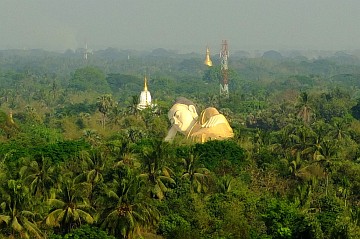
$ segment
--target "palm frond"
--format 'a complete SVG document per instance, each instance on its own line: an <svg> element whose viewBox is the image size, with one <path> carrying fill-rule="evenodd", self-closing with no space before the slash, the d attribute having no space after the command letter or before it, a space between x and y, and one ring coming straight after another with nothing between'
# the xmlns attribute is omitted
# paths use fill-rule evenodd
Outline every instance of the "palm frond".
<svg viewBox="0 0 360 239"><path fill-rule="evenodd" d="M23 226L19 223L17 217L13 217L11 224L12 229L13 229L18 232L21 232L23 230Z"/></svg>

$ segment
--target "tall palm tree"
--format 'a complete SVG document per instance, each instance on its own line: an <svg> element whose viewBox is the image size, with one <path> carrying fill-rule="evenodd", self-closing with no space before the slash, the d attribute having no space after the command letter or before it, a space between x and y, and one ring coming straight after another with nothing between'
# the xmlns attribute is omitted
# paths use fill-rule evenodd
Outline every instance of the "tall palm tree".
<svg viewBox="0 0 360 239"><path fill-rule="evenodd" d="M289 135L289 138L292 143L292 151L294 156L297 152L301 152L308 147L308 145L315 141L316 141L316 135L314 131L309 127L305 125L299 125L294 128L293 132Z"/></svg>
<svg viewBox="0 0 360 239"><path fill-rule="evenodd" d="M300 155L302 153L298 152L297 151L296 158L289 163L289 170L293 177L308 182L314 179L316 179L323 178L324 174L323 170L318 162L309 162L301 159Z"/></svg>
<svg viewBox="0 0 360 239"><path fill-rule="evenodd" d="M82 151L80 154L80 158L79 158L81 166L83 172L82 175L85 176L87 182L93 187L94 185L99 183L103 181L103 173L105 169L106 165L106 162L109 161L105 151L103 151L100 149L94 149L89 152L87 151Z"/></svg>
<svg viewBox="0 0 360 239"><path fill-rule="evenodd" d="M335 117L334 117L331 123L333 127L333 128L330 133L331 136L335 139L339 141L342 141L348 137L349 137L349 134L348 129L350 128L350 124L349 120L345 118Z"/></svg>
<svg viewBox="0 0 360 239"><path fill-rule="evenodd" d="M14 121L12 117L12 113L10 111L10 113L8 116L5 112L1 111L0 112L0 129L6 134L6 138L10 138L15 134L18 129L18 127Z"/></svg>
<svg viewBox="0 0 360 239"><path fill-rule="evenodd" d="M40 159L31 161L25 160L24 165L20 170L19 173L24 183L29 184L30 191L33 196L42 197L48 198L51 187L55 184L56 178L56 168L51 162L49 158L41 157Z"/></svg>
<svg viewBox="0 0 360 239"><path fill-rule="evenodd" d="M0 224L5 223L7 226L7 235L11 238L23 238L27 239L34 238L45 238L45 236L38 227L35 221L36 215L33 211L26 210L26 208L31 208L30 204L31 200L29 194L28 188L23 185L18 181L12 180L8 180L6 185L0 188L0 213Z"/></svg>
<svg viewBox="0 0 360 239"><path fill-rule="evenodd" d="M351 184L347 177L342 177L341 180L340 184L337 191L338 191L340 198L341 196L344 200L344 206L347 207L347 199L350 194L350 186Z"/></svg>
<svg viewBox="0 0 360 239"><path fill-rule="evenodd" d="M165 197L165 193L169 190L169 186L167 185L175 185L175 181L172 177L173 173L171 169L168 167L164 166L160 169L155 167L156 163L150 163L148 166L147 172L140 174L140 178L148 182L151 189L151 192L152 196L157 198L161 200Z"/></svg>
<svg viewBox="0 0 360 239"><path fill-rule="evenodd" d="M132 98L132 100L131 105L130 105L126 108L128 108L128 114L137 116L139 112L138 106L139 102L139 97L137 95L133 95Z"/></svg>
<svg viewBox="0 0 360 239"><path fill-rule="evenodd" d="M229 193L232 189L233 184L234 182L234 178L230 175L226 175L224 176L219 178L217 182L218 190L219 192L224 194Z"/></svg>
<svg viewBox="0 0 360 239"><path fill-rule="evenodd" d="M106 94L97 98L97 102L96 104L100 113L102 114L102 126L104 130L105 128L105 126L106 116L111 108L114 106L114 102L111 95L110 94Z"/></svg>
<svg viewBox="0 0 360 239"><path fill-rule="evenodd" d="M188 157L182 158L183 165L185 170L182 176L183 179L186 179L190 181L190 188L191 192L195 192L199 193L207 190L207 184L210 171L204 167L197 167L197 162L199 158L198 156L193 154L194 153L189 153Z"/></svg>
<svg viewBox="0 0 360 239"><path fill-rule="evenodd" d="M172 177L174 174L170 168L166 166L162 165L163 158L167 152L167 144L159 141L148 147L144 147L141 154L142 162L145 172L140 175L140 178L144 179L149 184L151 191L152 196L157 198L161 200L165 197L165 193L169 190L169 186L175 185L175 181Z"/></svg>
<svg viewBox="0 0 360 239"><path fill-rule="evenodd" d="M138 154L135 153L133 148L131 147L131 143L126 137L123 138L119 140L114 140L107 143L106 146L112 158L114 158L115 163L114 167L120 167L127 166L134 169L140 167L140 163L138 159Z"/></svg>
<svg viewBox="0 0 360 239"><path fill-rule="evenodd" d="M298 206L301 209L305 212L310 210L314 210L311 207L312 194L317 184L317 179L313 178L311 181L305 182L302 183L297 185L295 192L295 202Z"/></svg>
<svg viewBox="0 0 360 239"><path fill-rule="evenodd" d="M261 128L256 128L256 131L253 138L254 151L257 153L259 153L260 149L266 145L270 144L269 143L270 137L269 133L265 130L259 129Z"/></svg>
<svg viewBox="0 0 360 239"><path fill-rule="evenodd" d="M290 157L291 155L291 148L293 145L289 137L293 133L295 125L289 124L288 125L281 129L281 130L273 132L270 133L271 139L270 149L278 154L282 154L284 158L285 157Z"/></svg>
<svg viewBox="0 0 360 239"><path fill-rule="evenodd" d="M116 159L118 160L115 164L116 167L125 167L123 166L129 167L133 169L138 168L141 166L140 162L139 162L137 154L132 152L124 152Z"/></svg>
<svg viewBox="0 0 360 239"><path fill-rule="evenodd" d="M326 181L326 194L327 196L328 190L329 180L331 169L333 159L335 158L338 151L338 146L335 141L334 141L330 139L324 139L315 158L313 162L316 163L320 164L325 171Z"/></svg>
<svg viewBox="0 0 360 239"><path fill-rule="evenodd" d="M49 213L46 218L46 224L51 227L58 228L59 231L65 233L69 232L71 229L79 226L83 223L93 224L94 219L91 213L93 209L89 204L87 198L91 189L91 185L87 183L76 183L76 180L69 178L65 178L61 186L61 191L53 198L48 199L47 202L51 208Z"/></svg>
<svg viewBox="0 0 360 239"><path fill-rule="evenodd" d="M111 111L109 113L109 117L111 124L115 125L119 125L124 115L124 113L122 109L117 105L119 104L115 104Z"/></svg>
<svg viewBox="0 0 360 239"><path fill-rule="evenodd" d="M96 130L89 129L85 129L83 132L83 136L81 136L93 146L97 146L99 144L100 138L100 137Z"/></svg>
<svg viewBox="0 0 360 239"><path fill-rule="evenodd" d="M95 206L96 204L97 195L103 190L104 180L104 175L109 168L113 166L113 160L109 157L107 152L101 148L97 148L89 151L81 151L78 158L79 162L78 164L81 166L81 172L75 179L77 183L85 182L89 184L91 191L89 194L89 201L92 206Z"/></svg>
<svg viewBox="0 0 360 239"><path fill-rule="evenodd" d="M101 227L110 233L120 238L131 238L139 233L140 229L154 226L159 221L159 213L155 207L148 203L142 192L141 180L132 173L130 169L125 174L115 178L108 186L104 200L105 208L101 217L105 219L101 222Z"/></svg>
<svg viewBox="0 0 360 239"><path fill-rule="evenodd" d="M309 104L309 97L307 92L302 92L300 95L299 103L298 103L297 107L300 109L298 113L298 117L302 119L305 124L309 124L311 120L312 109Z"/></svg>
<svg viewBox="0 0 360 239"><path fill-rule="evenodd" d="M132 143L136 143L137 142L144 137L145 134L143 130L135 127L131 127L129 128L125 131L128 136L129 139Z"/></svg>

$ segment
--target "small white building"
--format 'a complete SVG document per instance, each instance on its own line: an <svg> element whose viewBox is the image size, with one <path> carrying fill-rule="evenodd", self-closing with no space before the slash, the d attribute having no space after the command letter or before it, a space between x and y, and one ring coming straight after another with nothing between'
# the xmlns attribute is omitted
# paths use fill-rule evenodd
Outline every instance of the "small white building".
<svg viewBox="0 0 360 239"><path fill-rule="evenodd" d="M153 104L150 102L152 101L150 92L148 90L147 83L147 79L145 75L144 80L144 90L142 91L141 92L139 100L139 103L137 107L140 110L142 110L149 107L153 107Z"/></svg>

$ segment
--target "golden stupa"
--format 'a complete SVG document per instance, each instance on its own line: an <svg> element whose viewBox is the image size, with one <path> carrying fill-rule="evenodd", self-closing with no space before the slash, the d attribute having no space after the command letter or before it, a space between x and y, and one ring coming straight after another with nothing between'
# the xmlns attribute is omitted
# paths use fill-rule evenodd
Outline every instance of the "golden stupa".
<svg viewBox="0 0 360 239"><path fill-rule="evenodd" d="M212 62L210 58L210 52L208 46L206 49L206 57L204 63L206 65L210 67L212 66Z"/></svg>

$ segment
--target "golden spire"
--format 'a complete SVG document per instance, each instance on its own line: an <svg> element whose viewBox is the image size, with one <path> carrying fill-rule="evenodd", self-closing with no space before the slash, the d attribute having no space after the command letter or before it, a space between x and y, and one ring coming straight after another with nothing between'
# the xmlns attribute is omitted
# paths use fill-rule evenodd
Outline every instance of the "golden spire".
<svg viewBox="0 0 360 239"><path fill-rule="evenodd" d="M148 91L147 84L147 79L145 75L144 80L144 91Z"/></svg>
<svg viewBox="0 0 360 239"><path fill-rule="evenodd" d="M13 119L13 115L11 110L9 113L9 120L11 124L15 124L14 120Z"/></svg>
<svg viewBox="0 0 360 239"><path fill-rule="evenodd" d="M210 52L208 46L206 49L206 58L204 62L204 64L210 67L212 66L212 62L210 58Z"/></svg>

